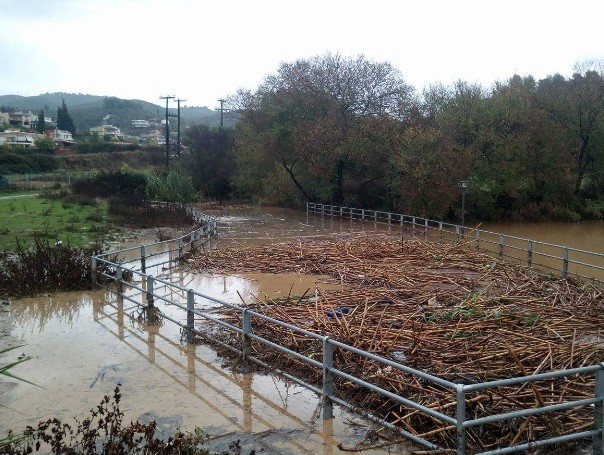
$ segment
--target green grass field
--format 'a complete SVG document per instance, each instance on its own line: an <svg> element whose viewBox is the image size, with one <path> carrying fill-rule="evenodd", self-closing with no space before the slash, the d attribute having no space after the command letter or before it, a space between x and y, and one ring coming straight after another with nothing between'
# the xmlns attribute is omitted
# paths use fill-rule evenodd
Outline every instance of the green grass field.
<svg viewBox="0 0 604 455"><path fill-rule="evenodd" d="M10 193L1 193L0 198L0 250L14 250L17 239L29 245L35 236L53 243L60 241L73 246L81 246L102 240L108 232L107 204L103 202L96 205L82 205L62 200L53 200L35 196Z"/></svg>

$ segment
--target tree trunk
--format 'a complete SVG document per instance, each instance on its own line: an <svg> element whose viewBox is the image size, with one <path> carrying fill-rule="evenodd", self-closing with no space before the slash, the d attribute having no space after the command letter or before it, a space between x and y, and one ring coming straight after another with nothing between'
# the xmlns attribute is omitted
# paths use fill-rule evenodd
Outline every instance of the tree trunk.
<svg viewBox="0 0 604 455"><path fill-rule="evenodd" d="M305 198L307 202L314 202L314 199L310 196L308 194L301 185L296 178L293 172L293 163L291 167L287 166L285 159L281 156L282 166L290 176L294 184L303 195Z"/></svg>
<svg viewBox="0 0 604 455"><path fill-rule="evenodd" d="M336 186L333 198L333 203L336 205L343 205L344 201L343 178L343 173L345 164L343 159L339 159L336 164L335 174Z"/></svg>

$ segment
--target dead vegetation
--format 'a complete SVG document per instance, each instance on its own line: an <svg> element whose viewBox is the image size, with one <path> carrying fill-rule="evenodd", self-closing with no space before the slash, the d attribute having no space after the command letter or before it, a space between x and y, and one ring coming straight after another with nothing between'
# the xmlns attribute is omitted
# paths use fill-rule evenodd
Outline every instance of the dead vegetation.
<svg viewBox="0 0 604 455"><path fill-rule="evenodd" d="M196 257L190 266L198 270L224 272L252 271L273 273L282 272L328 275L340 285L338 290L311 289L305 295L276 300L261 298L249 306L270 316L457 383L473 383L596 364L604 358L601 315L604 305L603 290L592 284L536 273L526 268L497 261L489 256L471 252L459 245L434 244L383 234L340 235L329 241L308 241L240 249L215 250ZM593 397L594 377L577 375L470 393L466 396L467 417L472 418ZM544 417L536 416L470 428L468 434L471 450L484 450L592 428L593 408L585 407ZM451 416L455 416L455 395L452 391L337 348L334 360L336 368L365 379L395 393ZM398 425L405 430L444 446L454 447L456 429L431 417L370 392L342 379L337 379L337 393ZM321 345L291 331L254 319L254 332L321 361ZM255 356L285 369L285 356L260 345L253 345ZM321 371L291 358L286 366L320 384Z"/></svg>

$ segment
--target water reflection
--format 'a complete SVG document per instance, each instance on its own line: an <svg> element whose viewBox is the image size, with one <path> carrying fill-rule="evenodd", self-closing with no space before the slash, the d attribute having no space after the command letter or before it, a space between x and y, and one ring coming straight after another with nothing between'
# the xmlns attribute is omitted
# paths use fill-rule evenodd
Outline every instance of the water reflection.
<svg viewBox="0 0 604 455"><path fill-rule="evenodd" d="M249 449L268 448L268 452L311 454L318 453L331 454L338 453L337 444L354 445L363 439L363 433L345 423L348 414L341 410L336 421L322 422L318 398L307 390L269 375L236 373L224 368L223 361L209 346L183 344L176 324L148 325L135 316L140 300L133 302L106 291L101 290L84 294L60 294L39 299L22 299L11 304L17 331L26 344L23 352L35 358L19 366L18 374L41 385L42 389L19 383L8 394L3 394L2 402L16 411L0 412L0 430L18 429L54 415L67 420L96 406L103 394L110 394L116 383L121 382L126 420L153 418L158 420L160 428L168 432L180 428L187 431L198 425L213 435L231 435L231 440L253 432ZM302 292L314 284L294 275L287 277L283 288L277 289L278 276L263 281L261 276L228 278L223 276L197 277L184 273L174 277L181 283L215 289L226 299L240 299L234 289L239 285L245 286L251 296L262 292L275 295ZM390 453L407 453L405 448L397 447Z"/></svg>
<svg viewBox="0 0 604 455"><path fill-rule="evenodd" d="M43 332L46 325L50 320L56 320L70 327L77 322L80 311L83 306L90 304L91 300L90 293L72 292L70 293L63 293L33 298L24 298L19 300L18 303L11 306L11 317L16 325L22 327L27 326L32 330L36 330Z"/></svg>

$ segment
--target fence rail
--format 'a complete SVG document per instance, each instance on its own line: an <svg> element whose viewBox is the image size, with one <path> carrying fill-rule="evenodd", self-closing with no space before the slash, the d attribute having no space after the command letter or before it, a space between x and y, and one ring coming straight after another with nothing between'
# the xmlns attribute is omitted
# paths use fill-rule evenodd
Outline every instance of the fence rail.
<svg viewBox="0 0 604 455"><path fill-rule="evenodd" d="M479 252L491 254L501 260L513 261L560 274L564 277L573 276L604 283L604 254L555 244L508 235L503 233L477 229L409 215L373 210L344 207L321 204L307 203L307 212L317 214L353 220L371 221L377 224L396 226L409 231L415 236L434 241L463 243Z"/></svg>
<svg viewBox="0 0 604 455"><path fill-rule="evenodd" d="M321 334L314 333L239 305L226 302L149 274L146 251L153 247L169 245L170 254L177 253L166 262L180 259L186 246L192 246L197 241L209 241L217 235L216 219L200 216L205 221L202 227L180 238L92 257L94 283L101 277L114 283L120 296L141 306L150 315L168 320L180 326L189 343L197 336L207 339L240 356L244 363L268 367L292 381L311 390L323 398L323 419L333 418L333 405L337 404L357 412L359 408L346 400L334 386L336 378L341 378L430 417L446 428L454 429L456 437L456 455L467 454L467 432L473 427L525 417L593 406L593 426L589 429L481 452L475 455L505 454L570 441L592 439L593 454L604 454L603 428L604 420L604 363L572 369L555 371L474 384L458 384L346 344ZM580 374L595 383L593 397L585 399L566 398L563 402L524 409L499 414L473 418L469 412L467 394L518 384L527 385L556 378L564 378ZM430 386L436 386L447 391L455 405L451 411L433 409L347 372L346 365L337 364L336 350L341 350L399 371L418 379ZM252 342L276 350L281 354L305 363L316 370L322 378L320 384L311 383L297 376L296 372L270 365L253 355ZM320 357L310 357L305 351L295 350L260 335L254 329L261 324L288 329L320 347ZM438 446L429 440L368 412L362 412L369 418L397 432L410 440L431 450L438 450ZM379 218L402 223L410 220L412 229L430 229L431 221L382 212L368 211L376 222ZM438 223L439 235L464 236L459 227ZM334 206L315 206L311 209L324 213L342 216L342 207L334 214ZM135 266L130 268L115 259L116 255L126 257L135 253L131 261ZM369 213L355 209L346 209L348 214L359 214L363 220ZM124 288L140 293L138 299L127 294ZM209 326L220 328L221 337L215 336ZM227 318L219 317L213 312L218 308ZM133 275L129 280L125 280L125 270ZM205 325L195 324L196 318L205 321ZM99 267L102 263L106 271L101 272ZM152 266L164 263L161 259Z"/></svg>

